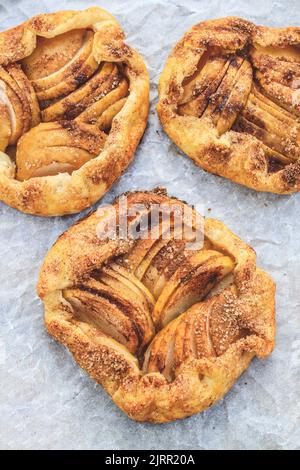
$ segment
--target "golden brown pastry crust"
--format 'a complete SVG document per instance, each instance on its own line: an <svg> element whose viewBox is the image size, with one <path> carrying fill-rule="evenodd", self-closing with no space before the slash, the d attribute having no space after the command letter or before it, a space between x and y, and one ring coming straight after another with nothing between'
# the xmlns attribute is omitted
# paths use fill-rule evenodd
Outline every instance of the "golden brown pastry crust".
<svg viewBox="0 0 300 470"><path fill-rule="evenodd" d="M149 81L146 67L140 55L123 41L124 34L113 16L100 8L93 7L83 11L63 11L55 13L39 15L12 29L0 34L0 82L1 72L6 73L7 67L29 56L35 51L37 38L53 38L73 30L85 29L94 31L92 55L89 59L89 67L102 62L118 64L125 64L127 78L130 88L126 101L121 110L109 108L108 113L104 114L101 124L105 127L106 122L116 113L111 129L103 145L103 139L97 140L93 131L83 130L81 122L70 121L72 129L64 124L63 133L70 133L67 143L76 138L80 139L83 132L88 133L88 143L92 140L92 148L84 142L83 156L75 164L76 171L71 174L63 173L53 176L39 176L19 181L15 178L16 172L15 164L6 153L0 151L0 199L18 210L35 215L52 216L78 212L96 202L126 169L133 157L136 148L145 130L149 103ZM23 99L22 108L22 119L17 121L15 132L17 139L29 128L35 126L36 109L33 89L28 90L30 82L26 77L26 84L19 99L11 92L15 105L20 107L20 99ZM0 136L0 144L4 150L9 140L9 118L3 93L0 99L0 109L2 117ZM21 140L28 138L22 144L23 158L32 146L37 145L36 155L39 151L36 135L29 132ZM61 119L56 108L52 106L50 115L44 114L44 121L56 120L52 117L58 115L57 121ZM57 83L59 87L68 85L72 90L73 82L66 80ZM28 176L23 167L17 175L20 180ZM85 163L88 151L92 151L96 156ZM43 80L36 80L36 93L39 86L43 85ZM53 142L48 138L47 145L52 146ZM44 93L49 94L46 86Z"/></svg>
<svg viewBox="0 0 300 470"><path fill-rule="evenodd" d="M100 215L95 212L65 232L52 247L45 259L38 282L38 293L44 303L46 327L50 334L69 349L80 366L105 388L117 405L131 418L138 421L165 422L192 415L207 408L223 397L254 357L265 358L273 350L275 331L274 304L275 287L270 277L256 266L255 252L228 229L222 222L207 218L204 223L204 247L184 257L179 241L176 250L172 237L168 240L174 249L173 256L162 246L159 253L155 248L159 242L113 238L102 240L95 235ZM148 208L154 203L171 206L174 202L184 208L183 202L167 197L163 192L137 192L127 194L128 210L140 202ZM159 295L153 287L153 279L163 273L164 278L163 287ZM162 327L161 323L172 306L174 320ZM188 307L185 311L181 301L188 289ZM112 337L104 331L111 322ZM148 269L139 269L149 258ZM225 285L226 275L232 276L232 280ZM145 347L154 338L144 357ZM207 296L207 286L214 287ZM105 215L110 215L112 209L108 208ZM197 298L194 286L198 286ZM176 292L182 297L176 299ZM133 222L140 220L137 215ZM173 288L175 295L170 297ZM227 270L221 273L225 265ZM224 284L218 282L223 278Z"/></svg>
<svg viewBox="0 0 300 470"><path fill-rule="evenodd" d="M172 50L160 79L159 92L158 115L165 130L172 140L203 169L259 191L265 191L283 194L293 193L300 189L300 100L299 96L300 80L300 29L296 27L277 29L259 26L240 18L230 17L199 23L190 29Z"/></svg>

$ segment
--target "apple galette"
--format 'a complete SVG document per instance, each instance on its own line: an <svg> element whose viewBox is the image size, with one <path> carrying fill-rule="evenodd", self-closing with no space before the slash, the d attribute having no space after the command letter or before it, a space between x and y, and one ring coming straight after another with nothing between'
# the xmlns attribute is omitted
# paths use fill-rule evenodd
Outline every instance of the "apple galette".
<svg viewBox="0 0 300 470"><path fill-rule="evenodd" d="M229 17L200 23L189 30L173 49L160 79L158 113L164 129L177 146L205 170L257 190L285 194L300 190L300 29L296 27L277 29L259 26L240 18Z"/></svg>
<svg viewBox="0 0 300 470"><path fill-rule="evenodd" d="M149 86L148 75L143 61L137 52L124 43L122 30L112 15L96 6L83 11L62 11L55 13L39 15L10 30L0 33L0 200L26 213L49 216L78 212L96 202L110 187L128 166L145 129L149 102Z"/></svg>
<svg viewBox="0 0 300 470"><path fill-rule="evenodd" d="M38 285L38 292L45 305L45 323L50 334L69 349L80 366L93 378L103 386L118 406L131 418L138 421L165 422L185 417L206 409L224 396L254 357L264 358L270 354L274 346L275 325L274 312L274 284L269 276L257 267L255 252L228 229L222 222L211 219L202 220L202 224L196 223L196 212L186 219L180 219L176 213L184 212L188 206L179 200L169 197L162 190L154 192L133 192L126 195L127 212L120 211L120 199L87 217L64 233L49 251L41 270ZM104 227L116 226L116 232L107 232Z"/></svg>

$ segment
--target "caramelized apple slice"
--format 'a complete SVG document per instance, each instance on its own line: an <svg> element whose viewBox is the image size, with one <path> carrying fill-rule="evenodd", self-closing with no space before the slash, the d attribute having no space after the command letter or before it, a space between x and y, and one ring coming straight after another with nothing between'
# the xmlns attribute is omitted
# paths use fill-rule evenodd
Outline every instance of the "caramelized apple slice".
<svg viewBox="0 0 300 470"><path fill-rule="evenodd" d="M209 57L204 65L200 70L196 77L187 84L184 88L184 93L178 110L180 114L192 115L200 118L208 103L210 96L216 91L228 68L230 62L227 58L221 57Z"/></svg>
<svg viewBox="0 0 300 470"><path fill-rule="evenodd" d="M265 130L265 134L270 133L270 138L265 142L268 146L272 140L274 150L284 155L292 160L297 160L300 155L300 149L296 141L297 129L295 133L295 127L292 127L288 124L286 124L285 120L281 121L274 116L270 114L264 109L260 109L260 103L256 100L254 96L251 96L248 101L247 105L242 114L248 121L252 122L259 127L261 127Z"/></svg>
<svg viewBox="0 0 300 470"><path fill-rule="evenodd" d="M99 154L103 148L107 135L94 127L96 126L80 125L74 122L63 121L59 123L42 123L29 131L19 140L16 159L17 167L17 179L23 180L38 176L43 176L52 175L67 171L71 172L79 168L85 163Z"/></svg>
<svg viewBox="0 0 300 470"><path fill-rule="evenodd" d="M220 114L217 124L217 130L219 135L221 135L227 131L230 130L236 119L239 113L244 107L247 101L249 94L251 90L252 82L252 70L251 66L249 62L245 60L239 69L234 82L229 96Z"/></svg>
<svg viewBox="0 0 300 470"><path fill-rule="evenodd" d="M80 288L74 289L67 289L64 293L65 298L71 302L74 297L85 305L86 322L91 318L91 322L99 328L106 334L108 334L117 340L117 335L120 339L120 342L126 346L131 353L138 353L152 339L154 332L153 326L148 309L142 308L140 304L128 292L124 295L124 289L120 290L95 279L89 279Z"/></svg>
<svg viewBox="0 0 300 470"><path fill-rule="evenodd" d="M239 318L237 305L235 303L235 287L229 287L218 296L196 304L172 321L157 334L148 348L146 352L143 367L144 373L151 372L161 372L169 380L173 380L175 375L176 369L185 361L191 358L199 359L218 356L224 353L232 344L250 334L250 331L239 324Z"/></svg>
<svg viewBox="0 0 300 470"><path fill-rule="evenodd" d="M73 92L48 107L42 111L42 117L44 122L55 121L61 119L71 120L75 118L87 108L100 99L119 85L121 79L116 65L109 63L105 63L99 70L89 81Z"/></svg>
<svg viewBox="0 0 300 470"><path fill-rule="evenodd" d="M299 141L300 126L299 122L295 120L295 116L288 111L272 101L264 95L258 90L257 86L253 86L251 92L257 100L261 109L266 110L270 114L277 118L279 120L289 125L297 130L297 140Z"/></svg>
<svg viewBox="0 0 300 470"><path fill-rule="evenodd" d="M258 65L258 61L265 57L269 57L273 59L278 59L286 62L293 63L300 63L300 55L299 48L292 46L286 46L282 47L276 46L270 46L264 47L254 43L254 46L250 52L252 58L255 65Z"/></svg>
<svg viewBox="0 0 300 470"><path fill-rule="evenodd" d="M39 105L36 94L30 82L22 70L19 64L11 64L6 67L7 71L19 88L23 96L23 99L29 107L29 112L30 114L27 126L23 126L23 132L25 132L32 127L36 126L40 121L40 110Z"/></svg>
<svg viewBox="0 0 300 470"><path fill-rule="evenodd" d="M177 325L180 320L181 319L177 318L158 333L156 335L146 351L144 358L143 369L144 373L161 372L171 380L173 377L171 376L173 369L174 336L176 331Z"/></svg>
<svg viewBox="0 0 300 470"><path fill-rule="evenodd" d="M143 348L153 338L154 330L152 320L148 308L142 308L133 296L129 294L125 294L126 298L124 296L124 288L120 291L110 286L106 286L100 281L91 278L84 284L90 289L99 293L120 308L123 312L132 322L132 326L136 333L139 341L139 348Z"/></svg>
<svg viewBox="0 0 300 470"><path fill-rule="evenodd" d="M297 159L300 154L300 150L298 146L297 146L291 142L284 141L284 140L274 134L269 132L262 127L257 126L255 123L249 121L244 115L247 115L245 111L238 119L234 127L235 130L245 132L255 136L255 137L263 142L265 146L277 153L278 159L284 163L289 163L293 160ZM253 117L251 115L251 120Z"/></svg>
<svg viewBox="0 0 300 470"><path fill-rule="evenodd" d="M86 122L90 124L94 124L98 123L98 120L103 114L106 110L120 101L127 96L128 92L128 84L126 80L122 78L118 87L113 90L90 106L78 116L75 120L77 121ZM109 128L112 120L116 113L113 114L108 123ZM99 127L102 128L101 123L100 123ZM105 120L107 121L107 116Z"/></svg>
<svg viewBox="0 0 300 470"><path fill-rule="evenodd" d="M97 126L103 131L107 131L111 128L112 122L114 118L122 109L126 102L127 98L123 98L113 104L106 109L101 116L97 122Z"/></svg>
<svg viewBox="0 0 300 470"><path fill-rule="evenodd" d="M139 263L135 270L135 275L144 282L147 282L146 278L146 274L149 269L156 264L164 264L164 257L168 252L172 257L172 251L175 250L173 253L173 258L180 245L183 249L186 244L195 240L195 232L186 230L185 233L182 233L182 226L174 227L172 219L170 221L170 225L164 228L160 226L161 237L149 245L148 249ZM151 282L150 280L151 272L148 272L149 288Z"/></svg>
<svg viewBox="0 0 300 470"><path fill-rule="evenodd" d="M254 67L264 76L266 80L276 82L288 87L292 86L294 80L300 78L300 52L297 47L289 46L283 48L277 47L268 47L264 48L257 46L250 51L250 54Z"/></svg>
<svg viewBox="0 0 300 470"><path fill-rule="evenodd" d="M158 241L154 239L148 238L146 239L138 239L129 253L123 258L122 263L126 268L130 272L135 274L136 270L153 245Z"/></svg>
<svg viewBox="0 0 300 470"><path fill-rule="evenodd" d="M38 100L48 100L55 99L68 94L84 83L95 73L99 66L92 54L93 40L94 35L92 31L87 31L84 37L82 45L73 58L62 67L49 75L32 81L32 83L37 93Z"/></svg>
<svg viewBox="0 0 300 470"><path fill-rule="evenodd" d="M160 372L170 381L174 379L174 374L177 367L184 361L190 358L197 358L212 357L216 356L209 334L209 318L212 306L216 299L196 304L187 311L172 321L159 332L153 340L146 353L143 368L143 372Z"/></svg>
<svg viewBox="0 0 300 470"><path fill-rule="evenodd" d="M236 81L239 76L239 72L245 60L241 56L237 56L232 58L224 76L219 86L214 93L210 97L209 103L203 114L203 117L208 117L212 120L214 125L216 125L229 97L233 87Z"/></svg>
<svg viewBox="0 0 300 470"><path fill-rule="evenodd" d="M175 254L173 258L169 260L168 264L167 264L155 274L153 289L153 294L156 299L159 297L166 283L180 266L186 262L186 259L193 255L194 250L188 250L184 249L184 250L179 249L179 251ZM211 243L206 239L204 239L202 250L210 250L212 247Z"/></svg>
<svg viewBox="0 0 300 470"><path fill-rule="evenodd" d="M119 276L123 277L123 282L127 280L132 284L130 285L134 285L138 291L142 294L148 304L149 308L151 309L154 307L155 301L154 297L144 284L137 279L136 276L129 272L122 266L116 263L112 263L109 268Z"/></svg>
<svg viewBox="0 0 300 470"><path fill-rule="evenodd" d="M10 121L11 133L10 137L9 144L15 144L22 134L23 132L23 127L26 123L26 113L23 107L22 101L15 90L11 85L9 75L5 71L0 69L0 83L1 95L5 97L5 102L9 115ZM28 116L27 118L27 124L28 122ZM27 112L28 114L28 107Z"/></svg>
<svg viewBox="0 0 300 470"><path fill-rule="evenodd" d="M158 299L153 312L153 320L159 328L163 327L174 318L183 312L193 304L204 298L212 287L216 284L227 274L233 270L234 264L230 258L212 250L201 250L187 259L185 263L177 269L177 270L166 284Z"/></svg>
<svg viewBox="0 0 300 470"><path fill-rule="evenodd" d="M145 296L143 292L130 280L125 278L109 267L105 267L96 275L96 279L106 286L110 287L120 295L120 297L126 299L142 311L147 318L147 322L151 325L151 328L154 334L154 329L150 313L148 300Z"/></svg>
<svg viewBox="0 0 300 470"><path fill-rule="evenodd" d="M39 122L39 107L33 90L28 80L18 64L12 64L4 68L0 66L0 86L1 100L2 104L6 106L10 121L10 138L8 144L11 145L15 144L20 137L24 133ZM7 122L5 125L7 128Z"/></svg>
<svg viewBox="0 0 300 470"><path fill-rule="evenodd" d="M146 272L155 256L159 253L159 251L169 243L169 239L159 239L153 244L149 250L146 255L142 260L138 267L136 268L135 273L136 277L141 280Z"/></svg>
<svg viewBox="0 0 300 470"><path fill-rule="evenodd" d="M88 291L85 287L69 289L64 291L64 297L73 307L76 319L94 326L106 335L108 335L125 346L131 353L135 353L137 349L139 340L130 320L117 305L101 295L101 292L93 291Z"/></svg>
<svg viewBox="0 0 300 470"><path fill-rule="evenodd" d="M9 112L7 107L5 103L6 103L6 96L3 92L3 90L1 86L1 80L0 83L0 114L1 118L0 135L0 151L5 151L5 150L9 143L11 136L11 122Z"/></svg>
<svg viewBox="0 0 300 470"><path fill-rule="evenodd" d="M154 288L161 274L164 270L185 247L186 243L184 240L174 240L172 239L165 244L158 252L153 258L142 279L143 284L145 284L150 291L154 293Z"/></svg>
<svg viewBox="0 0 300 470"><path fill-rule="evenodd" d="M256 73L256 78L264 92L273 100L279 105L284 108L291 113L298 117L300 116L300 105L299 100L295 100L295 89L278 82L272 81L262 73L258 71Z"/></svg>
<svg viewBox="0 0 300 470"><path fill-rule="evenodd" d="M37 42L36 47L32 54L22 60L22 66L28 78L33 82L42 78L50 76L69 64L81 48L87 31L83 29L74 29L72 30L52 38L45 38L37 35Z"/></svg>

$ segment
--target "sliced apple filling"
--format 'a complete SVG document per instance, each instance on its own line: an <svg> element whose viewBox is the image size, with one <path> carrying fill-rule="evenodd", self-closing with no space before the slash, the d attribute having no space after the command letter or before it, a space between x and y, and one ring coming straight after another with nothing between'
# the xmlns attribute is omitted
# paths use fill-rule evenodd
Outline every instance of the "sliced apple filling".
<svg viewBox="0 0 300 470"><path fill-rule="evenodd" d="M256 45L250 52L253 65L255 69L255 77L265 94L272 100L295 116L300 116L300 105L299 100L295 100L295 90L300 88L300 48L295 46L277 47L260 47Z"/></svg>
<svg viewBox="0 0 300 470"><path fill-rule="evenodd" d="M150 314L149 309L135 293L129 290L127 285L119 279L118 283L113 283L109 275L104 273L97 279L90 279L82 285L64 291L64 297L73 306L75 317L82 322L88 323L99 329L105 334L111 337L125 346L132 354L139 354L143 349L151 340L154 334L154 329Z"/></svg>
<svg viewBox="0 0 300 470"><path fill-rule="evenodd" d="M211 52L207 52L202 55L196 72L193 77L184 81L184 93L179 103L178 112L182 115L193 115L199 117L201 117L208 104L210 97L217 89L227 71L231 61L228 58L216 55Z"/></svg>
<svg viewBox="0 0 300 470"><path fill-rule="evenodd" d="M0 104L3 111L1 114L1 129L0 134L2 150L5 150L6 146L16 144L19 138L32 127L38 124L40 120L40 112L38 102L31 84L18 64L11 64L5 67L0 67Z"/></svg>
<svg viewBox="0 0 300 470"><path fill-rule="evenodd" d="M92 93L86 98L82 95L80 104L85 110L77 119L43 123L27 132L18 143L17 158L17 179L22 180L37 176L54 175L63 172L71 173L93 158L99 155L105 144L107 136L105 132L109 130L115 117L125 104L128 87L127 83L124 79L116 90L104 94L102 100L98 94L99 99L90 108L88 103L97 98ZM73 106L71 98L68 102L70 107ZM80 110L75 105L76 113Z"/></svg>
<svg viewBox="0 0 300 470"><path fill-rule="evenodd" d="M254 84L246 105L233 128L241 132L246 132L253 135L263 143L266 155L279 162L286 164L292 163L298 159L300 155L300 125L289 112L283 109L264 96Z"/></svg>
<svg viewBox="0 0 300 470"><path fill-rule="evenodd" d="M32 129L21 138L18 143L16 159L17 167L17 179L21 181L34 177L53 175L64 172L70 173L79 168L85 163L99 154L103 147L107 137L105 133L97 129L93 126L85 125L81 125L73 121L64 121L58 122L42 123Z"/></svg>
<svg viewBox="0 0 300 470"><path fill-rule="evenodd" d="M173 319L186 310L195 303L201 301L218 282L230 272L234 269L234 264L231 258L213 250L201 250L182 260L182 263L170 278L166 282L161 291L152 314L154 322L157 328L162 328Z"/></svg>
<svg viewBox="0 0 300 470"><path fill-rule="evenodd" d="M251 333L240 324L238 316L234 314L232 296L234 296L234 287L232 287L215 297L194 305L188 310L172 321L157 334L150 345L145 354L143 369L144 373L155 372L160 372L170 381L174 379L176 369L181 365L183 361L190 359L199 359L209 357L216 357L226 352L230 345ZM228 303L229 296L227 295L230 292L231 303Z"/></svg>
<svg viewBox="0 0 300 470"><path fill-rule="evenodd" d="M55 99L61 96L65 96L76 89L80 85L87 81L96 71L100 65L95 60L92 53L94 34L92 31L78 30L74 30L50 39L37 37L37 46L32 55L22 61L23 68L29 79L30 79L40 101Z"/></svg>
<svg viewBox="0 0 300 470"><path fill-rule="evenodd" d="M0 150L15 154L16 166L16 178L21 181L36 177L56 175L60 173L72 173L91 159L97 157L103 149L114 119L124 106L129 90L125 67L111 63L97 63L93 54L94 31L81 29L71 31L52 38L37 37L37 45L33 53L18 64L13 64L0 68L0 107L1 115ZM16 146L14 152L9 151L11 146Z"/></svg>
<svg viewBox="0 0 300 470"><path fill-rule="evenodd" d="M246 102L251 89L252 77L252 70L249 62L241 57L229 55L218 51L204 53L200 60L201 66L195 76L183 83L184 89L183 95L179 103L178 113L182 115L192 115L200 118L203 117L210 118L216 127L220 136L231 128L238 114Z"/></svg>
<svg viewBox="0 0 300 470"><path fill-rule="evenodd" d="M173 353L174 340L178 341L180 330L181 340L189 344L190 340L184 337L187 333L183 328L182 318L192 305L197 313L212 302L230 288L235 292L233 273L235 264L231 257L213 248L212 242L205 238L202 249L189 249L189 243L193 236L186 239L176 239L177 232L173 230L168 238L137 240L129 252L125 257L119 256L110 260L102 267L91 272L88 278L80 284L63 291L64 298L73 306L74 319L95 328L108 337L120 343L130 352L135 355L148 371L162 370L168 378L172 376L174 366L186 357L185 353L174 361L168 362ZM190 346L195 357L200 357L199 351L201 339L196 330L188 333L188 338L192 335L196 336ZM157 367L159 360L159 350L165 355L166 365ZM161 237L165 234L161 220L158 227ZM206 345L202 345L202 354L208 354ZM144 357L145 350L151 342L148 351ZM198 314L198 330L201 322ZM180 325L180 329L176 330L175 325ZM154 338L155 332L162 331ZM214 348L209 354L215 355Z"/></svg>
<svg viewBox="0 0 300 470"><path fill-rule="evenodd" d="M272 46L264 47L254 44L251 48L239 51L234 54L220 48L213 47L200 51L200 59L197 69L192 76L185 78L182 83L183 92L178 104L178 114L194 116L211 124L220 137L229 130L250 134L260 141L266 157L269 172L277 171L298 160L300 153L299 143L300 139L300 101L298 97L300 90L300 48L296 46L276 47Z"/></svg>

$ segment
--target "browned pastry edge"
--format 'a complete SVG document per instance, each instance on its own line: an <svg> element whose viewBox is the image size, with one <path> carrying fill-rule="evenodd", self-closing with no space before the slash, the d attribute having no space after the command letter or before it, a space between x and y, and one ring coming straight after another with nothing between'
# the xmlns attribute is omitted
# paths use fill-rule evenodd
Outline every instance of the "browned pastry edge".
<svg viewBox="0 0 300 470"><path fill-rule="evenodd" d="M0 152L0 199L9 205L23 212L43 216L52 216L78 212L90 206L103 196L104 194L126 169L133 157L134 153L146 127L149 103L149 82L148 75L144 62L138 53L123 42L123 33L119 25L112 15L97 7L93 7L83 11L63 11L55 13L39 15L10 30L0 33L0 65L5 65L19 60L30 55L36 47L36 36L51 38L73 29L90 28L95 32L93 51L94 57L98 63L103 61L126 64L128 69L128 77L130 85L130 93L123 108L114 119L112 127L104 147L99 156L89 161L70 175L66 173L62 173L55 176L37 177L21 182L15 179L15 165L6 153Z"/></svg>
<svg viewBox="0 0 300 470"><path fill-rule="evenodd" d="M176 145L206 171L225 177L235 182L257 190L283 194L287 194L299 191L300 187L300 160L298 159L278 171L268 171L268 159L261 141L249 133L239 133L232 130L228 130L220 136L215 125L210 120L203 119L190 115L179 115L178 110L178 104L183 95L184 89L184 80L196 71L201 54L209 48L220 48L234 54L238 51L241 55L246 54L250 46L254 44L261 47L278 46L300 46L300 29L296 27L291 27L279 29L258 26L244 19L232 17L222 19L212 20L200 23L191 28L177 44L171 52L161 76L159 84L159 100L157 111L163 127L166 132ZM271 78L266 67L267 81ZM231 113L235 110L228 107L228 112ZM299 114L299 103L296 110Z"/></svg>
<svg viewBox="0 0 300 470"><path fill-rule="evenodd" d="M268 275L256 267L256 259L255 252L228 229L222 222L212 219L206 219L204 225L205 236L218 250L231 256L235 263L234 273L234 281L237 291L237 297L234 303L234 313L243 318L243 323L251 330L251 334L232 343L225 353L215 357L196 358L186 360L177 368L174 379L169 382L161 372L142 373L137 358L116 341L102 334L100 330L87 322L75 319L73 308L63 295L64 290L81 283L92 272L116 257L131 251L134 242L130 240L111 239L104 241L97 238L96 227L100 217L95 212L69 229L58 239L45 258L38 281L38 292L45 305L45 325L50 334L69 349L78 363L89 375L103 386L117 405L133 420L160 423L186 417L206 409L223 397L240 375L247 367L254 356L263 358L270 354L274 347L275 327L274 283ZM147 192L128 193L128 208L135 203L157 203L172 204L174 200L161 193Z"/></svg>

